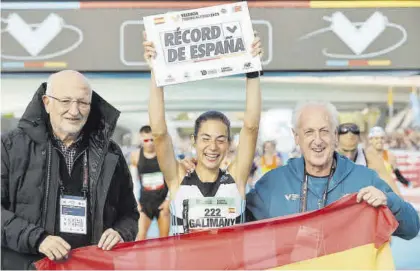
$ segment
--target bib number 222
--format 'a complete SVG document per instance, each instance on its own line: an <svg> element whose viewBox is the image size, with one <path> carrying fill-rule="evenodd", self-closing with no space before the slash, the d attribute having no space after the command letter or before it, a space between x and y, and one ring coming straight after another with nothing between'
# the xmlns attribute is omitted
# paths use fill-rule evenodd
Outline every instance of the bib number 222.
<svg viewBox="0 0 420 271"><path fill-rule="evenodd" d="M205 211L205 216L208 217L217 217L221 216L221 209L219 208L207 208L203 211Z"/></svg>

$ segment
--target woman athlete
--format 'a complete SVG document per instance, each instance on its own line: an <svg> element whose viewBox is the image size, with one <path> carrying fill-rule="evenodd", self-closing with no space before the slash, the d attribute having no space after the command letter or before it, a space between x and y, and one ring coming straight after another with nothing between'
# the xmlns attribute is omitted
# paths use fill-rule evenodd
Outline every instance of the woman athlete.
<svg viewBox="0 0 420 271"><path fill-rule="evenodd" d="M144 32L145 39L144 46L144 56L151 69L151 82L149 106L149 118L159 164L170 192L171 204L170 204L172 232L178 234L234 225L243 221L245 208L245 192L247 179L253 162L259 126L261 111L260 72L246 73L246 104L245 115L236 157L226 170L220 169L221 164L227 154L231 142L230 121L225 115L217 111L208 111L199 116L195 122L194 133L191 137L192 143L197 153L197 165L193 172L189 173L175 157L173 144L166 125L164 102L164 89L156 85L151 61L156 55L155 47L152 42L148 41ZM252 44L252 57L258 57L262 55L261 41L256 36Z"/></svg>

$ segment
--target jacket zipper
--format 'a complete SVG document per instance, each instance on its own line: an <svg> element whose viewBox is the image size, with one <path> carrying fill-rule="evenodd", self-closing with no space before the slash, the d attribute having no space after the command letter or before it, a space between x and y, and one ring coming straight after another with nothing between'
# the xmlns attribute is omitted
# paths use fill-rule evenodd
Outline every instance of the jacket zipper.
<svg viewBox="0 0 420 271"><path fill-rule="evenodd" d="M95 239L95 234L94 236L95 230L95 224L93 223L91 223L92 235L92 241L96 240ZM102 164L105 158L105 156L102 152L100 156L99 162L97 165L97 166ZM91 205L90 207L91 209L92 220L95 215L96 215L95 211L96 211L92 204ZM106 146L102 149L108 149L109 144L110 140L109 139L105 142L104 146ZM99 177L100 173L101 172L97 172L95 176L95 180L96 179ZM92 199L92 203L95 203L96 198L94 199ZM102 229L100 235L102 234ZM102 227L103 228L103 224L102 222ZM99 235L98 237L100 238L100 236ZM99 243L99 238L98 240ZM106 199L105 200L106 202ZM103 213L102 214L103 216Z"/></svg>
<svg viewBox="0 0 420 271"><path fill-rule="evenodd" d="M80 153L75 157L73 165L72 164L70 175L73 169L73 167L78 158L86 152L86 150L85 150Z"/></svg>
<svg viewBox="0 0 420 271"><path fill-rule="evenodd" d="M49 141L48 148L48 159L47 174L46 187L46 191L44 199L44 207L42 212L43 224L43 228L45 228L46 224L46 218L48 202L49 191L49 187L51 175L51 157L52 155L51 144Z"/></svg>
<svg viewBox="0 0 420 271"><path fill-rule="evenodd" d="M93 241L94 237L94 220L93 207L92 201L93 203L93 192L91 191L89 203L89 207L91 218L91 236L92 240L90 241ZM75 157L74 162L82 155L83 154L88 151L87 147L83 152L80 153ZM73 162L73 164L71 169L71 173L74 165L74 163ZM90 188L88 188L89 190L90 192Z"/></svg>

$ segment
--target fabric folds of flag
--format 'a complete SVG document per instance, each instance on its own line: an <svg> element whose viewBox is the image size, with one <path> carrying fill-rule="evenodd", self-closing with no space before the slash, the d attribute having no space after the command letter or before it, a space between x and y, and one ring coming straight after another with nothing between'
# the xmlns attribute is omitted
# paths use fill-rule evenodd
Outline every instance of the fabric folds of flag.
<svg viewBox="0 0 420 271"><path fill-rule="evenodd" d="M110 251L103 251L95 246L85 247L71 251L69 259L63 262L53 262L46 258L36 263L38 270L90 270L94 269L109 270L160 269L183 270L188 269L225 270L250 269L254 270L269 269L354 269L367 269L371 270L382 269L395 269L389 243L390 237L398 225L393 215L387 207L374 208L364 203L356 203L356 195L352 194L320 210L302 214L249 223L226 228L170 237L120 244Z"/></svg>

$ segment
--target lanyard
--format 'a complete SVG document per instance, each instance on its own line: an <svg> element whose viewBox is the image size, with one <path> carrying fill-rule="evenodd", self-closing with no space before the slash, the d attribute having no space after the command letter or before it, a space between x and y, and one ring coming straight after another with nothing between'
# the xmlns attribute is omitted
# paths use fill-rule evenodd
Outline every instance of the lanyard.
<svg viewBox="0 0 420 271"><path fill-rule="evenodd" d="M189 233L188 216L189 201L188 199L184 199L183 202L183 209L182 213L183 219L183 227L184 233Z"/></svg>
<svg viewBox="0 0 420 271"><path fill-rule="evenodd" d="M307 204L308 184L308 175L306 171L306 165L303 166L305 167L304 178L303 183L301 187L300 204L300 213L306 212L307 208ZM336 168L336 162L334 158L331 167L330 174L329 174L325 190L324 191L320 208L322 208L325 206L327 199L327 195L329 187L330 180L331 180Z"/></svg>
<svg viewBox="0 0 420 271"><path fill-rule="evenodd" d="M87 151L84 151L83 158L83 181L82 192L85 199L86 197L89 189L88 186L88 166L87 155ZM60 177L59 179L61 195L65 194L64 193L64 186L62 181Z"/></svg>

